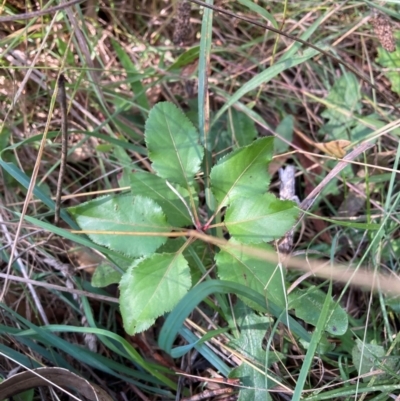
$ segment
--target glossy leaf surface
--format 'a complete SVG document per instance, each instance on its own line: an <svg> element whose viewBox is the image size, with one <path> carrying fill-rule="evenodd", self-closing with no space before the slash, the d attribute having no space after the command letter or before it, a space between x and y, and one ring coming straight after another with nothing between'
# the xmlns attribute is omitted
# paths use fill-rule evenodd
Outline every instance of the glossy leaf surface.
<svg viewBox="0 0 400 401"><path fill-rule="evenodd" d="M294 226L298 214L298 210L295 203L291 201L284 201L277 199L273 194L265 194L261 195L255 195L250 198L243 198L241 197L235 198L231 205L227 208L225 219L225 224L231 235L238 241L242 243L253 244L264 242L268 242L281 237L290 229Z"/></svg>
<svg viewBox="0 0 400 401"><path fill-rule="evenodd" d="M173 104L166 102L160 102L153 107L146 122L145 129L145 138L152 166L159 176L172 182L177 183L186 188L194 181L194 176L199 170L204 151L203 147L199 145L199 135L196 129L184 113Z"/></svg>
<svg viewBox="0 0 400 401"><path fill-rule="evenodd" d="M184 204L177 194L172 191L170 187L166 184L166 180L150 173L144 172L137 172L130 175L130 180L132 192L133 194L147 197L152 199L160 205L165 214L170 225L176 227L191 225L192 221L188 211ZM182 197L185 201L187 205L191 205L189 192L184 188L177 186L176 190ZM197 195L194 203L197 205Z"/></svg>
<svg viewBox="0 0 400 401"><path fill-rule="evenodd" d="M276 265L244 253L237 249L231 249L227 247L216 255L216 260L218 271L218 275L221 279L241 284L246 286L265 296L268 300L272 300L276 304L281 307L285 307L285 290L284 279L285 273ZM253 308L260 310L257 304L251 301L246 298L242 298L243 301ZM274 252L273 248L266 244L260 244L257 248L267 251Z"/></svg>
<svg viewBox="0 0 400 401"><path fill-rule="evenodd" d="M309 290L296 290L289 294L289 308L294 309L297 317L302 319L306 322L315 326L317 324L325 299L328 295L316 288ZM348 318L347 314L341 306L336 303L332 298L330 303L328 318L325 328L325 330L331 334L340 336L346 333L348 326Z"/></svg>
<svg viewBox="0 0 400 401"><path fill-rule="evenodd" d="M270 326L271 322L271 318L264 316L258 316L249 311L239 322L241 334L239 338L229 343L229 345L251 360L251 365L245 361L238 367L234 369L230 376L240 378L243 387L240 391L238 401L252 401L258 399L262 399L266 401L271 400L268 390L268 381L267 376L263 373L266 356L266 352L263 348L263 343L266 331ZM255 369L255 365L260 369Z"/></svg>
<svg viewBox="0 0 400 401"><path fill-rule="evenodd" d="M211 184L213 193L217 200L220 208L229 204L237 197L248 197L266 192L270 179L267 170L267 164L271 161L273 149L273 138L269 137L257 140L252 144L231 153L220 160L217 165L212 168L211 175Z"/></svg>
<svg viewBox="0 0 400 401"><path fill-rule="evenodd" d="M150 199L139 196L135 197L130 194L123 195L102 197L75 207L67 209L75 218L82 230L97 231L102 233L88 233L88 236L96 243L107 247L115 251L134 257L138 257L151 254L166 241L167 237L154 235L158 232L165 233L169 231L169 227L164 214L161 208L157 203ZM140 236L140 233L146 233L147 235Z"/></svg>
<svg viewBox="0 0 400 401"><path fill-rule="evenodd" d="M125 330L131 335L138 332L145 330L153 324L156 318L171 310L187 292L191 285L190 271L186 259L180 254L156 254L133 265L123 276L120 283L120 307L124 323Z"/></svg>

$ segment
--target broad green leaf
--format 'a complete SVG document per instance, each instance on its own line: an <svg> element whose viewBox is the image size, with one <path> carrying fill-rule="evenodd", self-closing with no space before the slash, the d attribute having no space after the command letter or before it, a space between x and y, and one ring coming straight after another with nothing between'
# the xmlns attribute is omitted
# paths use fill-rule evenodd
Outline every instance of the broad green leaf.
<svg viewBox="0 0 400 401"><path fill-rule="evenodd" d="M239 250L226 247L217 254L216 258L216 262L218 270L218 275L221 279L245 285L261 294L279 306L285 307L285 285L284 278L285 274L277 265L255 258L250 255L245 254ZM274 252L273 248L266 244L259 244L256 249ZM242 301L246 303L254 309L258 309L257 304L243 297Z"/></svg>
<svg viewBox="0 0 400 401"><path fill-rule="evenodd" d="M292 142L293 136L294 123L294 119L292 115L286 115L283 119L279 124L276 129L276 133L280 135L281 137L285 139L290 143ZM287 151L289 147L289 144L281 140L280 138L276 137L274 143L274 152L275 154L279 153L283 153Z"/></svg>
<svg viewBox="0 0 400 401"><path fill-rule="evenodd" d="M289 308L294 309L297 317L312 325L316 326L325 300L328 295L317 288L313 288L310 290L295 290L289 294ZM325 330L331 334L339 336L343 335L346 333L348 326L348 318L347 314L341 306L331 299L331 301L328 318L326 325Z"/></svg>
<svg viewBox="0 0 400 401"><path fill-rule="evenodd" d="M156 254L133 265L123 276L120 283L120 307L125 329L130 335L147 329L153 324L156 318L171 310L187 292L191 285L190 274L188 264L184 257L180 254L165 254Z"/></svg>
<svg viewBox="0 0 400 401"><path fill-rule="evenodd" d="M95 271L92 277L91 284L94 287L102 288L107 286L111 284L116 284L120 282L122 274L115 269L110 263L106 262L102 262L97 266Z"/></svg>
<svg viewBox="0 0 400 401"><path fill-rule="evenodd" d="M152 253L160 246L166 242L167 237L154 235L154 233L165 233L169 231L168 225L164 214L161 208L157 203L150 199L139 196L135 197L130 194L101 197L95 200L87 202L76 207L69 208L68 210L75 218L78 224L83 231L101 231L101 234L88 233L88 235L92 240L98 244L106 246L111 249L129 256L136 257L148 255ZM140 236L140 233L152 234Z"/></svg>
<svg viewBox="0 0 400 401"><path fill-rule="evenodd" d="M228 127L228 131L232 141L240 147L246 146L252 143L252 141L256 138L258 134L254 121L245 114L233 108L230 111Z"/></svg>
<svg viewBox="0 0 400 401"><path fill-rule="evenodd" d="M348 139L348 131L355 123L354 113L359 113L361 109L361 102L360 85L356 76L350 72L346 72L337 80L336 80L327 97L325 102L330 105L321 115L329 120L321 129L320 131L329 135L329 140ZM345 110L345 113L344 113L340 110Z"/></svg>
<svg viewBox="0 0 400 401"><path fill-rule="evenodd" d="M272 158L273 146L273 137L266 137L255 141L251 145L237 150L231 153L219 160L218 164L213 167L210 174L212 191L219 204L218 209L229 204L237 197L251 197L255 195L265 193L268 186L270 178L266 168Z"/></svg>
<svg viewBox="0 0 400 401"><path fill-rule="evenodd" d="M177 183L187 188L193 183L195 174L198 172L203 158L204 149L199 144L199 136L197 131L193 125L180 109L171 103L165 102L160 102L153 107L146 122L145 131L145 137L150 159L153 163L153 167L159 176L172 182Z"/></svg>
<svg viewBox="0 0 400 401"><path fill-rule="evenodd" d="M225 224L231 235L239 242L248 244L252 243L255 244L263 242L268 242L281 237L294 226L298 213L298 209L293 201L285 201L277 199L273 194L254 195L252 198L246 197L236 197L227 209L225 217Z"/></svg>
<svg viewBox="0 0 400 401"><path fill-rule="evenodd" d="M175 253L183 247L184 247L183 255L187 262L191 270L192 283L194 284L198 282L207 271L214 263L213 255L210 251L208 244L206 242L197 240L190 244L189 246L185 245L186 239L180 237L178 238L169 238L166 243L157 250L158 253Z"/></svg>
<svg viewBox="0 0 400 401"><path fill-rule="evenodd" d="M391 357L385 357L386 352L383 346L371 343L363 343L360 339L356 339L356 343L352 350L353 363L357 370L359 375L364 375L374 370L387 368L390 371L395 372L399 361L399 356ZM388 378L386 374L378 375L378 380ZM372 377L365 377L363 381L370 381Z"/></svg>
<svg viewBox="0 0 400 401"><path fill-rule="evenodd" d="M137 172L130 174L131 193L150 198L159 204L163 210L170 225L174 227L181 227L193 224L191 218L187 209L180 198L176 195L166 183L166 180L148 172ZM177 191L186 202L186 203L190 208L190 195L186 189L175 185ZM196 206L198 202L196 195L195 204Z"/></svg>
<svg viewBox="0 0 400 401"><path fill-rule="evenodd" d="M240 391L238 401L271 400L268 390L268 382L266 374L260 373L265 371L265 366L266 352L263 348L263 343L266 332L271 322L269 317L263 316L258 316L253 313L248 313L240 323L240 329L241 333L238 339L230 342L229 346L235 349L250 360L251 365L247 361L243 361L241 365L233 370L229 377L239 378L243 387ZM252 365L256 365L256 369Z"/></svg>

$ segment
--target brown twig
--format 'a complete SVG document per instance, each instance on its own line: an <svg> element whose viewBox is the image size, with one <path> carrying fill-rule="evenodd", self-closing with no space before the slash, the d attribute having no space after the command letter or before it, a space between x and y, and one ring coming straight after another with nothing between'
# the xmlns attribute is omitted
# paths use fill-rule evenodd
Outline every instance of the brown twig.
<svg viewBox="0 0 400 401"><path fill-rule="evenodd" d="M40 10L27 13L9 16L0 17L0 23L17 21L20 20L28 20L34 18L39 17L43 15L50 14L64 9L79 3L83 1L84 0L71 0L71 1L52 7L45 9Z"/></svg>
<svg viewBox="0 0 400 401"><path fill-rule="evenodd" d="M315 201L317 197L326 185L346 167L348 163L370 148L374 146L374 144L370 142L366 142L361 144L354 149L341 160L314 189L305 199L301 202L300 207L303 211L307 211L312 205Z"/></svg>
<svg viewBox="0 0 400 401"><path fill-rule="evenodd" d="M68 132L67 109L67 102L65 86L65 78L63 74L60 74L58 81L59 100L61 111L61 156L60 169L58 179L56 196L55 205L55 214L54 223L57 227L59 225L60 215L60 210L61 200L63 181L66 169L67 156L68 150Z"/></svg>

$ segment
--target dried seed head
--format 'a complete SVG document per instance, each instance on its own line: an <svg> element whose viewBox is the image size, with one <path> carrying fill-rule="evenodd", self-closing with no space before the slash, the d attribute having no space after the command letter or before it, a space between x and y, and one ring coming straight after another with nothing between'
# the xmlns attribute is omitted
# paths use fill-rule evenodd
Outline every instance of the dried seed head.
<svg viewBox="0 0 400 401"><path fill-rule="evenodd" d="M386 15L382 14L376 14L372 20L371 20L375 33L383 48L389 52L394 52L396 49L396 45L395 40L393 34L393 30L390 19Z"/></svg>
<svg viewBox="0 0 400 401"><path fill-rule="evenodd" d="M187 40L189 35L191 31L190 26L190 18L191 6L190 1L182 0L178 2L177 10L177 14L175 18L175 24L173 38L173 43L176 45L181 45Z"/></svg>

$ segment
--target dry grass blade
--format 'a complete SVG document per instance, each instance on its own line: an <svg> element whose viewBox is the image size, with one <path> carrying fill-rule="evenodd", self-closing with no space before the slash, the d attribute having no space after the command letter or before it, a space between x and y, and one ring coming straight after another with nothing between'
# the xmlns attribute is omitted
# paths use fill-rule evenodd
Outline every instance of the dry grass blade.
<svg viewBox="0 0 400 401"><path fill-rule="evenodd" d="M344 169L348 163L353 160L357 157L362 153L374 146L371 142L366 142L353 149L353 151L344 157L328 174L314 189L302 202L300 206L302 210L308 210L312 205L315 201L317 197L329 182L331 180L338 175L340 171Z"/></svg>
<svg viewBox="0 0 400 401"><path fill-rule="evenodd" d="M398 362L396 310L393 313L392 294L400 294L397 189L398 159L396 149L399 130L395 105L398 94L388 84L397 66L381 64L375 53L394 59L379 45L376 35L388 52L395 49L388 2L376 5L383 14L373 14L362 2L268 2L267 7L255 0L232 2L177 0L170 2L92 2L56 0L51 3L21 6L5 1L0 40L7 89L0 75L0 125L5 136L0 135L0 176L1 210L0 285L5 301L0 311L5 328L0 344L0 370L9 374L23 366L58 366L83 372L85 377L126 398L146 400L215 397L225 384L234 385L241 399L328 398L327 391L338 391L329 399L358 396L355 380L369 376L357 370L352 340L377 338L377 345ZM132 271L153 283L156 273L141 262L150 258L133 259L129 253L134 244L152 242L156 236L164 238L155 255L176 254L180 271L167 282L178 283L190 268L191 292L204 280L219 285L219 280L237 281L261 296L256 308L233 291L211 292L191 306L192 314L174 342L171 358L156 349L165 310L160 311L148 330L125 338L128 348L115 348L136 310L145 315L147 306L129 302L133 294L162 307L178 293L170 286L146 296L132 284L121 298L122 284ZM270 241L260 237L285 223L285 208L279 218L262 221L242 205L243 221L259 223L254 242L248 241L247 231L236 235L229 224L232 203L247 197L252 200L253 191L241 193L218 211L215 196L217 185L210 171L253 142L276 133L269 155L257 165L251 156L240 190L254 189L289 207L293 215L285 230ZM158 175L146 137L152 106L167 100L179 107L200 135L192 140L208 150L194 179L197 184L182 188ZM347 315L347 332L342 336L305 319L293 306L295 297L305 299L315 293L328 298ZM172 231L137 233L127 220L133 213L131 201L150 194L149 189L159 191L154 207L161 208ZM385 359L367 371L384 373L397 387L380 395L387 398L400 389ZM360 208L345 218L338 218L341 205L349 212L349 194L354 193L362 200ZM99 217L92 207L126 197L126 211L117 204ZM260 313L266 300L282 309L282 321L274 315ZM203 376L204 386L169 374L176 371ZM184 227L169 220L168 206L186 215ZM326 333L318 351L305 346L317 331ZM69 128L69 164L65 172L66 136ZM363 389L372 398L378 387L363 383ZM84 228L85 212L98 223ZM317 320L320 311L318 298L314 308L307 308ZM300 206L277 199L278 190L280 199L304 199ZM154 186L138 179L147 175L157 179ZM56 228L64 217L73 230ZM187 82L198 82L198 92L189 92ZM235 164L220 177L223 182L239 164ZM298 378L302 365L309 379L303 382ZM60 166L60 117L62 128L62 162ZM65 94L64 76L56 77L63 70L69 83ZM56 194L54 225L51 194ZM112 247L126 242L126 253ZM237 383L226 383L223 377L236 377ZM159 150L164 160L169 161L164 148ZM229 258L225 272L221 256ZM292 391L298 382L302 396ZM254 341L255 355L246 347ZM224 376L216 381L210 370ZM265 176L257 179L258 165ZM295 230L300 214L301 230ZM224 394L232 401L239 396ZM51 21L54 11L63 10ZM333 293L326 290L333 281ZM171 305L173 314L181 309ZM272 248L273 239L280 252Z"/></svg>
<svg viewBox="0 0 400 401"><path fill-rule="evenodd" d="M329 262L316 260L310 260L306 261L303 259L295 257L288 257L286 261L288 268L308 272L315 276L345 284L350 284L361 288L368 289L373 292L378 291L382 291L383 293L396 295L400 294L400 279L397 275L393 273L389 275L380 274L360 268L356 271L350 267L342 264L334 264ZM218 246L222 248L232 249L237 249L244 253L260 259L278 264L280 262L279 257L275 252L268 252L249 246L237 244L229 243L225 240L213 237L194 231L189 231L187 235ZM378 282L377 286L373 285Z"/></svg>
<svg viewBox="0 0 400 401"><path fill-rule="evenodd" d="M51 119L55 101L55 97L50 107L46 128L43 135L35 165L32 174L24 204L12 247L11 253L7 268L7 274L10 273L14 255L15 255L19 236L21 231L23 220L28 208L29 203L32 197L34 187L36 183L42 156L46 142L47 134ZM50 35L51 29L56 20L56 16L54 16L49 26L49 28L39 49L36 54L31 66L29 68L20 87L15 95L4 120L3 129L8 115L15 105L27 82L37 60L46 43L46 38ZM8 283L6 279L0 297L0 301L4 300L4 295L8 288ZM43 308L37 303L38 307L41 312L42 318L44 322L47 322L47 318L43 311ZM32 286L31 290L34 295L35 299L38 299ZM26 271L22 273L26 276Z"/></svg>

